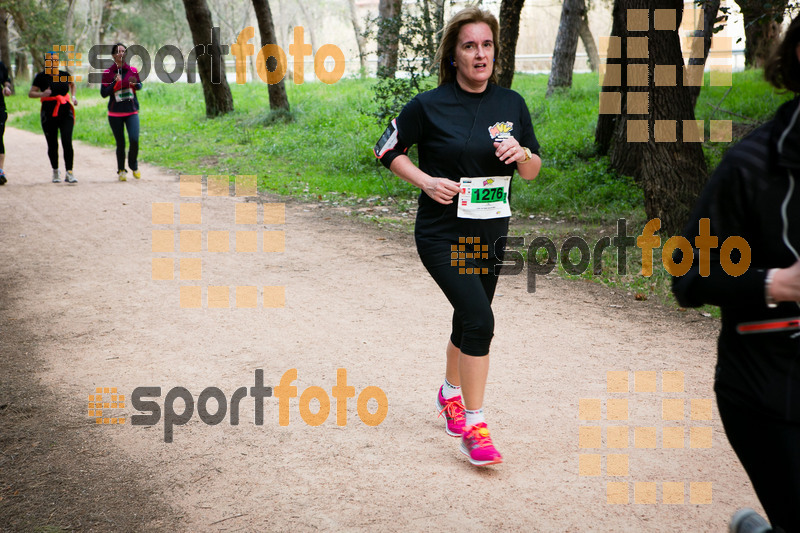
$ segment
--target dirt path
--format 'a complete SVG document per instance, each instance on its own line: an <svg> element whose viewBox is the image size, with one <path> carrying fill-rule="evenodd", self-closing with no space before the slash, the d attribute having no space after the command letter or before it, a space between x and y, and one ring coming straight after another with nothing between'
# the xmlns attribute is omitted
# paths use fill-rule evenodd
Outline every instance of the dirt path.
<svg viewBox="0 0 800 533"><path fill-rule="evenodd" d="M683 313L630 299L593 284L539 277L535 294L526 293L524 276L501 278L495 305L497 322L486 406L496 445L505 456L505 464L481 470L468 465L433 410L434 394L441 380L450 308L419 262L410 237L383 232L303 204L287 204L283 226L260 224L264 206L258 205L259 225L234 225L235 206L244 198L180 197L177 175L145 164L142 181L115 182L113 151L76 144L76 186L50 183L43 136L11 129L6 130L8 184L0 189L0 328L3 352L0 397L0 522L12 529L50 524L100 530L183 529L187 531L432 530L497 531L723 531L736 508L758 503L724 436L715 406L710 420L693 420L712 397L716 323L693 312ZM206 387L218 387L229 401L238 387L254 387L256 369L263 369L264 385L276 387L286 371L297 368L297 396L290 399L288 426L280 426L277 397L264 398L264 425L254 424L254 398L241 399L239 424L206 425L196 412L187 424L174 427L174 442L164 443L164 417L154 426L132 426L130 396L136 387L161 387L160 407L173 387L186 387L195 401ZM285 230L284 253L180 253L153 253L153 230L193 230L208 231ZM347 401L347 426L337 426L333 391L340 368L357 395L368 386L380 387L388 399L388 415L378 426L368 426L358 417L356 397ZM207 286L285 286L285 307L263 308L264 290L257 289L257 308L237 308L217 309L206 307ZM87 415L87 397L98 387L115 387L127 397L125 408L105 412L125 416L125 425L97 425ZM201 258L202 281L170 280L152 280L152 259ZM299 413L300 396L311 385L323 388L331 402L329 418L317 428L306 424ZM203 309L181 309L179 286L203 286ZM178 203L201 203L202 224L180 224ZM154 225L152 203L172 203L174 224ZM620 372L629 379L627 393L607 391L607 371ZM609 490L621 489L628 504L607 504ZM621 433L628 437L627 447L608 448ZM664 409L677 408L675 420L662 420ZM664 391L676 377L684 391ZM602 405L600 420L580 420L593 417L593 408ZM216 412L216 401L207 402L208 413ZM656 392L634 392L636 384Z"/></svg>

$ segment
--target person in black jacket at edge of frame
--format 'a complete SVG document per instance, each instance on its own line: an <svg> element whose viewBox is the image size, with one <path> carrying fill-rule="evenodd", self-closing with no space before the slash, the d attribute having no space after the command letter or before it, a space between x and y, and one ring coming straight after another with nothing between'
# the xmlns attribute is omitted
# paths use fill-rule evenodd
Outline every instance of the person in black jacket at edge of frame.
<svg viewBox="0 0 800 533"><path fill-rule="evenodd" d="M721 420L728 439L748 475L771 524L751 509L740 509L731 520L730 531L739 533L769 531L800 532L800 190L800 90L800 17L796 17L765 67L765 78L776 87L796 94L794 99L780 106L773 119L761 126L727 152L702 193L683 235L695 246L692 266L686 275L673 278L673 290L681 306L719 305L722 316L714 387ZM710 272L705 276L700 274L700 253L694 239L700 232L701 218L710 220L710 235L717 235L720 243L730 236L742 236L750 247L750 266L744 274L736 277L727 274L721 266L719 248L702 251L710 256ZM739 252L732 254L731 261L746 260ZM681 250L675 250L674 262L683 260Z"/></svg>

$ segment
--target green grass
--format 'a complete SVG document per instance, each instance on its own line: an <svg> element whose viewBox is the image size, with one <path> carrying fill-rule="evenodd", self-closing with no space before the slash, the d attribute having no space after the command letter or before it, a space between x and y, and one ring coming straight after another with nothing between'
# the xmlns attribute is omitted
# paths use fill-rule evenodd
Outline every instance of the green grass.
<svg viewBox="0 0 800 533"><path fill-rule="evenodd" d="M200 84L147 84L138 95L140 102L140 153L143 160L189 174L258 175L260 187L271 192L290 195L319 195L336 192L355 197L364 197L389 194L411 196L414 192L411 186L387 176L385 186L376 173L376 160L370 151L382 130L359 111L370 102L367 83L344 80L333 86L321 84L287 85L294 120L288 123L273 116L269 110L266 84L231 85L236 112L216 119L207 119ZM80 89L74 138L97 145L111 147L114 141L106 118L106 101L99 98L99 90ZM39 132L38 100L15 98L7 106L13 111L29 111L22 117L12 117L11 125Z"/></svg>
<svg viewBox="0 0 800 533"><path fill-rule="evenodd" d="M418 191L378 165L370 150L383 129L362 111L372 108L371 80L343 80L332 86L319 83L286 84L292 108L289 121L269 113L267 87L262 83L231 86L236 112L216 119L206 119L201 85L148 83L139 94L141 106L141 159L189 174L257 174L262 189L281 194L316 197L334 195L343 199L378 197L412 200ZM540 176L533 182L519 182L515 187L515 210L519 213L576 216L584 220L613 222L619 216L643 218L643 196L633 180L609 171L607 158L594 156L593 140L598 108L598 87L596 74L577 74L572 89L545 100L547 75L516 75L514 86L527 100L540 144L544 163ZM697 105L698 119L732 119L737 122L763 122L786 97L774 94L756 71L735 74L733 91L725 87L704 87ZM75 139L110 148L114 143L106 116L106 101L99 97L99 90L83 88L78 91L79 102ZM12 112L22 111L24 115L11 117L10 125L39 132L38 101L17 95L7 103ZM728 143L705 143L706 155L711 167L717 164ZM712 109L717 106L736 115Z"/></svg>
<svg viewBox="0 0 800 533"><path fill-rule="evenodd" d="M395 202L401 211L413 207L418 191L377 164L371 150L384 128L365 113L374 106L370 80L343 80L331 86L320 83L286 84L292 112L287 116L270 114L266 84L231 85L236 112L214 119L206 119L201 85L148 83L139 93L141 130L140 159L187 174L258 175L259 188L274 193L347 205L369 200L370 205ZM617 218L627 219L629 234L639 234L646 219L642 192L632 179L609 171L607 157L596 157L593 142L597 118L599 89L596 74L575 74L572 89L545 99L547 75L515 75L514 88L526 98L541 147L543 169L535 182L515 181L514 210L520 221L533 215L538 226L517 228L520 233L550 236L559 246L569 234L583 236L591 247L602 236L613 236ZM733 119L735 135L768 119L789 96L777 94L764 82L760 70L733 74L733 87L708 87L708 75L696 107L697 119ZM604 251L603 271L595 275L590 268L582 277L669 300L668 277L660 262L660 250L656 250L656 271L650 279L639 275L638 249L630 249L628 275L616 273L616 251ZM113 147L113 139L106 117L106 101L100 98L98 89L80 88L75 139L99 146ZM8 125L39 132L39 100L27 99L21 86L22 95L6 99L12 115ZM730 144L706 142L703 146L710 171L715 167ZM109 171L113 176L114 162L109 159Z"/></svg>

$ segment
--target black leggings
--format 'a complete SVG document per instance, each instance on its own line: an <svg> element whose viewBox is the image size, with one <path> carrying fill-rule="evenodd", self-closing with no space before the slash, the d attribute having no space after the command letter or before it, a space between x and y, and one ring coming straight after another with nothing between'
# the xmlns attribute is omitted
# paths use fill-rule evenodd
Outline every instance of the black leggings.
<svg viewBox="0 0 800 533"><path fill-rule="evenodd" d="M4 144L3 137L4 137L5 123L7 119L7 113L5 109L1 109L0 112L0 154L5 154Z"/></svg>
<svg viewBox="0 0 800 533"><path fill-rule="evenodd" d="M124 116L109 116L108 118L116 143L116 154L118 170L125 170L125 128L127 127L128 136L130 145L128 157L129 168L133 171L138 170L139 119L138 114Z"/></svg>
<svg viewBox="0 0 800 533"><path fill-rule="evenodd" d="M61 141L64 153L65 170L69 171L73 170L73 160L74 156L72 144L72 135L74 124L74 118L70 115L60 113L58 117L48 117L43 119L41 123L48 147L48 155L52 169L59 169L58 156L58 136L60 130L61 136Z"/></svg>
<svg viewBox="0 0 800 533"><path fill-rule="evenodd" d="M498 279L491 267L488 274L459 274L459 268L448 263L437 266L425 265L428 271L453 306L452 331L450 339L454 346L460 349L462 353L472 356L483 356L488 355L494 329L494 318L491 305Z"/></svg>
<svg viewBox="0 0 800 533"><path fill-rule="evenodd" d="M724 428L729 441L746 471L774 529L780 528L787 533L800 531L800 448L800 424L773 419L745 409L724 399L717 395L717 402Z"/></svg>

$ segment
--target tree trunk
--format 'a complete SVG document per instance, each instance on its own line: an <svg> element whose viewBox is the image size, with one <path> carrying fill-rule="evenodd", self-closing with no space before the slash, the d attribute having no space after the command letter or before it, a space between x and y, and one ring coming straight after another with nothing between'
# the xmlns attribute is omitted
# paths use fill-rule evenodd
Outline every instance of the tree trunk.
<svg viewBox="0 0 800 533"><path fill-rule="evenodd" d="M600 60L597 46L589 25L588 14L588 10L584 10L579 29L580 38L588 55L588 59L591 72L597 72L599 69Z"/></svg>
<svg viewBox="0 0 800 533"><path fill-rule="evenodd" d="M713 31L721 2L720 0L706 0L703 5L704 18L702 30L697 30L694 35L696 37L703 37L704 41L704 52L702 58L691 57L688 62L689 65L705 65L708 57L713 36ZM700 85L687 87L690 94L692 107L694 108L702 87Z"/></svg>
<svg viewBox="0 0 800 533"><path fill-rule="evenodd" d="M65 25L65 40L67 44L75 44L74 39L74 30L73 26L74 16L75 0L69 0L68 4L67 13L64 25Z"/></svg>
<svg viewBox="0 0 800 533"><path fill-rule="evenodd" d="M359 55L360 67L361 78L366 77L366 39L363 34L363 31L358 20L356 5L354 0L348 0L350 17L355 35Z"/></svg>
<svg viewBox="0 0 800 533"><path fill-rule="evenodd" d="M444 10L444 0L423 0L422 5L423 17L422 17L425 30L421 36L425 45L424 48L425 51L422 60L422 70L427 70L433 74L437 72L437 65L433 65L433 61L437 50L443 26Z"/></svg>
<svg viewBox="0 0 800 533"><path fill-rule="evenodd" d="M609 152L617 125L621 118L618 113L599 114L595 135L595 144L598 154L605 155ZM627 73L623 67L627 59L627 50L625 46L620 46L617 54L612 54L610 50L605 52L607 56L606 63L606 78L611 70L616 65L620 65L620 76L619 85L601 85L601 98L603 93L620 93L620 87L625 88L627 84ZM625 35L626 27L625 7L623 0L615 0L612 10L612 28L611 35L617 37ZM622 98L622 109L624 109L626 99Z"/></svg>
<svg viewBox="0 0 800 533"><path fill-rule="evenodd" d="M252 0L258 24L262 47L268 44L276 44L277 42L271 10L269 6L268 0ZM283 78L280 82L268 85L269 104L271 110L283 109L287 111L290 109L288 98L285 87L285 81Z"/></svg>
<svg viewBox="0 0 800 533"><path fill-rule="evenodd" d="M564 0L558 32L554 49L551 70L546 97L550 96L558 88L566 88L571 87L572 77L581 21L586 10L584 0Z"/></svg>
<svg viewBox="0 0 800 533"><path fill-rule="evenodd" d="M769 56L773 47L780 36L780 23L783 19L783 14L787 8L788 0L781 0L770 2L763 2L759 0L735 0L742 13L745 27L745 68L762 68Z"/></svg>
<svg viewBox="0 0 800 533"><path fill-rule="evenodd" d="M398 55L399 33L402 22L401 20L402 0L379 0L379 23L377 35L378 51L378 59L377 74L379 78L394 78L397 67Z"/></svg>
<svg viewBox="0 0 800 533"><path fill-rule="evenodd" d="M8 15L5 9L0 8L0 60L6 67L8 71L11 85L12 85L12 92L14 89L14 77L11 70L11 59L8 30Z"/></svg>
<svg viewBox="0 0 800 533"><path fill-rule="evenodd" d="M316 25L310 16L305 6L308 0L295 0L300 9L303 16L306 22L306 26L304 26L304 30L308 31L311 42L312 48L312 53L314 53L318 50L316 38L316 34L314 29Z"/></svg>
<svg viewBox="0 0 800 533"><path fill-rule="evenodd" d="M626 57L621 67L623 73L631 66L635 69L645 69L647 79L642 86L628 88L627 82L636 84L642 76L633 73L621 87L622 113L616 123L610 155L611 166L619 172L635 177L644 191L646 213L649 219L660 218L663 232L674 234L680 232L706 181L707 173L701 142L683 142L684 121L695 121L695 115L688 87L683 86L683 60L678 32L653 30L654 9L675 9L679 20L683 12L683 0L616 0L624 14L629 9L649 9L649 31L623 31L621 48L636 47L629 39L647 37L647 58ZM628 109L628 95L649 91L649 109ZM674 67L675 84L664 82L665 70ZM656 84L657 76L662 80Z"/></svg>
<svg viewBox="0 0 800 533"><path fill-rule="evenodd" d="M106 36L107 29L110 29L110 21L112 13L113 4L112 0L104 0L102 4L100 19L100 24L98 28L98 42L102 44L114 44L111 42L107 42L107 39L113 39L115 36ZM210 21L210 14L209 19Z"/></svg>
<svg viewBox="0 0 800 533"><path fill-rule="evenodd" d="M100 39L101 34L102 18L103 11L102 6L102 2L98 7L95 3L95 0L89 0L88 11L88 18L87 22L89 37L93 42L100 44L112 44L110 43L103 43Z"/></svg>
<svg viewBox="0 0 800 533"><path fill-rule="evenodd" d="M24 52L17 52L15 56L16 57L15 66L15 76L14 76L16 80L26 80L30 79L28 67L27 56Z"/></svg>
<svg viewBox="0 0 800 533"><path fill-rule="evenodd" d="M431 57L433 58L438 47L440 43L442 35L442 31L444 27L445 5L446 4L445 0L434 0L436 7L434 19L435 21L436 32L435 45L433 48L433 53Z"/></svg>
<svg viewBox="0 0 800 533"><path fill-rule="evenodd" d="M512 84L515 70L515 55L518 38L521 12L524 4L524 0L502 0L500 9L499 26L499 54L496 59L498 72L497 80L499 85L503 87L510 88Z"/></svg>
<svg viewBox="0 0 800 533"><path fill-rule="evenodd" d="M222 52L219 42L219 29L213 29L211 15L205 0L183 0L187 19L195 46L199 44L205 44L205 53L197 56L197 63L205 100L207 117L214 117L233 111L233 99L226 79ZM209 36L211 42L207 43Z"/></svg>

